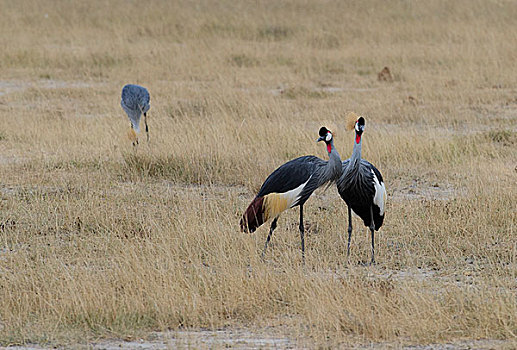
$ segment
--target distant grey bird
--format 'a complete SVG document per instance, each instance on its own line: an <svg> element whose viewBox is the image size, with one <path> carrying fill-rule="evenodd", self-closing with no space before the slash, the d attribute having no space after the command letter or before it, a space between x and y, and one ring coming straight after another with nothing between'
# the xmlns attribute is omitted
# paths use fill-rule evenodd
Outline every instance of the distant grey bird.
<svg viewBox="0 0 517 350"><path fill-rule="evenodd" d="M374 258L375 254L374 243L374 230L379 230L383 223L385 211L386 195L385 187L382 176L378 169L370 163L361 158L362 135L365 127L365 121L363 117L357 117L354 112L348 115L347 130L355 129L355 139L353 151L351 158L342 162L342 174L337 181L338 192L347 205L349 218L347 255L349 255L352 230L352 223L351 210L363 220L365 226L370 227L372 244L371 251L371 263L375 262Z"/></svg>
<svg viewBox="0 0 517 350"><path fill-rule="evenodd" d="M142 113L144 116L145 129L147 137L147 141L149 141L149 129L147 123L147 113L150 108L150 95L147 89L138 85L128 84L123 87L121 98L121 106L127 114L131 122L131 129L129 135L130 140L132 141L134 145L138 144L138 139L136 133L140 133L139 125Z"/></svg>
<svg viewBox="0 0 517 350"><path fill-rule="evenodd" d="M264 255L273 232L276 227L279 215L288 208L300 206L300 219L299 226L301 241L302 258L304 258L305 245L304 240L303 209L304 204L316 189L326 184L336 181L342 172L342 168L340 156L334 146L332 133L323 126L319 131L320 136L317 141L322 141L326 143L330 161L325 161L315 156L303 156L290 161L279 167L267 178L254 199L248 207L240 220L241 232L253 232L266 221L273 219L262 255Z"/></svg>

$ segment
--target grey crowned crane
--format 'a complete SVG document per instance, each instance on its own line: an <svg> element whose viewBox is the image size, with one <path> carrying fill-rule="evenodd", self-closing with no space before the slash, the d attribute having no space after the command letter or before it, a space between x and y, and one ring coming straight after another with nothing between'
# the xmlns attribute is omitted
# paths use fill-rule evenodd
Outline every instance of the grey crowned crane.
<svg viewBox="0 0 517 350"><path fill-rule="evenodd" d="M131 129L128 135L130 139L136 147L138 140L137 134L140 130L139 125L142 113L144 115L145 129L147 136L147 141L149 141L149 129L147 123L147 113L150 108L150 95L147 89L138 85L128 84L123 87L121 98L121 105L131 122Z"/></svg>
<svg viewBox="0 0 517 350"><path fill-rule="evenodd" d="M326 143L329 160L325 161L315 156L303 156L292 160L279 167L267 178L254 199L248 207L240 220L241 232L253 232L261 225L269 220L273 219L262 254L263 257L273 232L276 228L279 215L285 210L296 206L300 207L300 217L299 226L301 242L302 259L305 255L305 250L303 216L303 205L316 189L328 183L335 182L342 172L342 168L340 156L334 146L332 132L323 126L319 131L317 142L322 141Z"/></svg>
<svg viewBox="0 0 517 350"><path fill-rule="evenodd" d="M355 135L353 151L351 158L342 162L342 174L337 181L337 186L339 194L346 203L348 207L348 235L347 256L349 256L350 250L350 243L352 231L352 211L362 219L365 226L369 227L371 234L371 263L375 263L374 231L379 230L383 223L385 213L386 193L385 187L382 176L378 169L373 165L367 161L361 158L362 135L365 127L365 121L363 117L358 117L354 113L350 113L347 117L347 130L355 129Z"/></svg>

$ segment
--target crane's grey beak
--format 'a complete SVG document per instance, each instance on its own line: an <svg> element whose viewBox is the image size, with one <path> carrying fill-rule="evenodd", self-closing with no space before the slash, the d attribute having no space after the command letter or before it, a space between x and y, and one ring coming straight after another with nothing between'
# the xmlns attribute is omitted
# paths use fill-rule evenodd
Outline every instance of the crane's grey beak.
<svg viewBox="0 0 517 350"><path fill-rule="evenodd" d="M325 137L321 136L317 139L316 143L317 142L324 141L325 139Z"/></svg>

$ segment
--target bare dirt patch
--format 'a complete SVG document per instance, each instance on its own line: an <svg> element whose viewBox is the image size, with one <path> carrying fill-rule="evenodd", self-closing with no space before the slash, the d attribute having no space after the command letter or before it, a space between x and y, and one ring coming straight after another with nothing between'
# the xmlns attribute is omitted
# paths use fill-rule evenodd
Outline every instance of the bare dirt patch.
<svg viewBox="0 0 517 350"><path fill-rule="evenodd" d="M32 81L12 80L8 80L0 81L0 96L16 92L21 92L25 90L30 88L49 89L72 88L90 88L98 84L82 81L65 81L49 79L42 79L40 80Z"/></svg>
<svg viewBox="0 0 517 350"><path fill-rule="evenodd" d="M218 349L222 348L243 349L287 349L308 348L312 347L309 342L300 341L292 338L277 336L245 329L237 329L235 330L200 330L169 332L158 332L152 333L145 339L126 340L118 339L109 339L79 344L71 344L66 346L48 347L37 345L32 345L7 347L0 347L0 349L11 350L74 349L111 350L125 349L130 350L191 349ZM456 342L437 343L418 345L405 345L401 343L374 343L359 345L339 345L352 349L394 349L417 350L461 350L474 349L481 350L512 349L517 343L511 340L480 339L478 340L460 340Z"/></svg>
<svg viewBox="0 0 517 350"><path fill-rule="evenodd" d="M391 199L396 201L407 200L448 200L465 193L465 191L460 189L455 188L452 184L446 183L421 184L418 180L413 180L412 182L396 189L391 189Z"/></svg>

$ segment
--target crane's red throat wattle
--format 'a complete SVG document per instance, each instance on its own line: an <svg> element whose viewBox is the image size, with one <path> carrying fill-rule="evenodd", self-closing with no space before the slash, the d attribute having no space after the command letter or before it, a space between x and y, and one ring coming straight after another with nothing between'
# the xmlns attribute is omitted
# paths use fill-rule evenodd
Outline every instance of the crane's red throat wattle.
<svg viewBox="0 0 517 350"><path fill-rule="evenodd" d="M360 143L361 139L361 135L360 134L356 134L356 142L357 144Z"/></svg>
<svg viewBox="0 0 517 350"><path fill-rule="evenodd" d="M328 153L331 153L331 144L327 144L327 149Z"/></svg>

